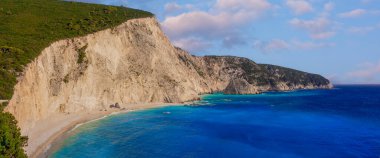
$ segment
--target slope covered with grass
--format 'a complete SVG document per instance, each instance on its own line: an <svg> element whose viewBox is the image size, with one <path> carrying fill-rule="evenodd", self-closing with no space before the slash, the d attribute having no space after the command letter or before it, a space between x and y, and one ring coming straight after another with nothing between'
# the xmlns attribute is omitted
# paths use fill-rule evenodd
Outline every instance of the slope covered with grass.
<svg viewBox="0 0 380 158"><path fill-rule="evenodd" d="M110 6L53 0L1 0L0 3L0 89L0 99L11 99L13 92L13 88L16 83L16 78L22 71L24 66L33 60L45 48L55 41L62 39L81 36L108 28L114 27L130 19L149 17L153 16L151 13L139 10L122 7Z"/></svg>

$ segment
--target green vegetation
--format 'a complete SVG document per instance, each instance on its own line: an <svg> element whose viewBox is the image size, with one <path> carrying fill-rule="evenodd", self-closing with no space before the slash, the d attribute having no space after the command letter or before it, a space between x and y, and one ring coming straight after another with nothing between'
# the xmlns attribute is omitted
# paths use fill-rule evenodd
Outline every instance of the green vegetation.
<svg viewBox="0 0 380 158"><path fill-rule="evenodd" d="M280 76L273 79L275 77L271 77L268 81L277 80L284 82L288 81L288 85L307 85L312 83L314 85L320 86L325 85L329 85L330 81L320 75L308 73L292 69L279 66L272 65L266 64L260 64L260 66L264 69L269 72L269 76L277 76L274 74L280 74Z"/></svg>
<svg viewBox="0 0 380 158"><path fill-rule="evenodd" d="M86 59L86 55L85 50L87 49L87 45L77 50L78 52L78 58L77 62L78 64L82 64L85 60Z"/></svg>
<svg viewBox="0 0 380 158"><path fill-rule="evenodd" d="M69 81L69 75L66 75L63 80L65 82L63 83L68 83Z"/></svg>
<svg viewBox="0 0 380 158"><path fill-rule="evenodd" d="M16 78L22 71L24 66L38 56L41 51L55 41L63 39L81 36L108 28L114 27L130 19L148 17L154 16L151 13L139 10L122 7L110 6L53 0L1 0L0 3L0 90L0 99L11 99L13 92L13 88L16 83ZM79 51L80 55L78 61L80 64L86 58Z"/></svg>
<svg viewBox="0 0 380 158"><path fill-rule="evenodd" d="M3 112L2 110L5 106L7 104L4 103L0 104L0 153L0 157L13 158L25 158L27 157L22 147L26 145L27 141L27 137L22 137L20 131L20 130L17 126L17 122L13 116L9 113Z"/></svg>

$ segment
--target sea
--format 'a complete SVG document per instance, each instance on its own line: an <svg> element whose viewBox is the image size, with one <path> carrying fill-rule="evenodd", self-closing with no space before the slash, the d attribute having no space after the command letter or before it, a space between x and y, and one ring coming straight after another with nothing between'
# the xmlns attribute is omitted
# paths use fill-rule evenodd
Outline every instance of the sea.
<svg viewBox="0 0 380 158"><path fill-rule="evenodd" d="M182 105L157 108L110 116L104 119L99 120L84 124L72 131L48 157L55 158L380 158L380 85L339 85L329 90L303 90L287 92L269 92L257 95L228 95L218 94L204 95L202 100L193 105Z"/></svg>

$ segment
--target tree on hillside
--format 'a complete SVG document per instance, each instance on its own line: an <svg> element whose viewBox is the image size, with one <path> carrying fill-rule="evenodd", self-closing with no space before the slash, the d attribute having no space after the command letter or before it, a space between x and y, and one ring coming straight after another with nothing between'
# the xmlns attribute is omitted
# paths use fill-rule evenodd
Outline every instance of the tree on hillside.
<svg viewBox="0 0 380 158"><path fill-rule="evenodd" d="M17 122L13 115L7 112L3 112L3 108L6 104L2 104L1 106L0 104L0 158L27 158L27 157L23 148L27 143L27 137L25 137L21 136L20 130L17 125Z"/></svg>

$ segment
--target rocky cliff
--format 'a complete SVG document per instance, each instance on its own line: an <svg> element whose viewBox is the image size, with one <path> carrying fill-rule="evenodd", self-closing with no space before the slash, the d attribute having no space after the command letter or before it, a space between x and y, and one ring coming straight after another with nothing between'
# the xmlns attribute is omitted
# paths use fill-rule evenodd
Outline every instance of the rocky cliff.
<svg viewBox="0 0 380 158"><path fill-rule="evenodd" d="M219 78L225 78L228 83L227 87L223 87L223 92L227 94L253 94L268 91L286 91L300 89L330 88L331 88L330 81L321 76L316 74L312 74L296 70L273 65L258 64L246 58L227 56L207 56L202 58L206 62L205 66L209 69L209 76ZM216 70L215 67L219 67Z"/></svg>
<svg viewBox="0 0 380 158"><path fill-rule="evenodd" d="M60 113L76 113L97 111L109 108L110 104L118 103L122 105L134 103L152 103L173 102L177 103L197 99L201 93L224 92L230 94L254 94L271 90L285 90L323 88L329 88L330 84L328 80L320 76L277 66L257 64L249 59L229 56L221 57L213 56L199 57L193 56L186 52L173 46L161 30L159 25L154 18L143 18L128 21L119 26L82 37L57 41L42 51L39 57L27 66L22 76L18 78L18 82L15 88L15 92L6 109L13 114L19 122L23 134L28 134L33 128L38 120L46 119Z"/></svg>

